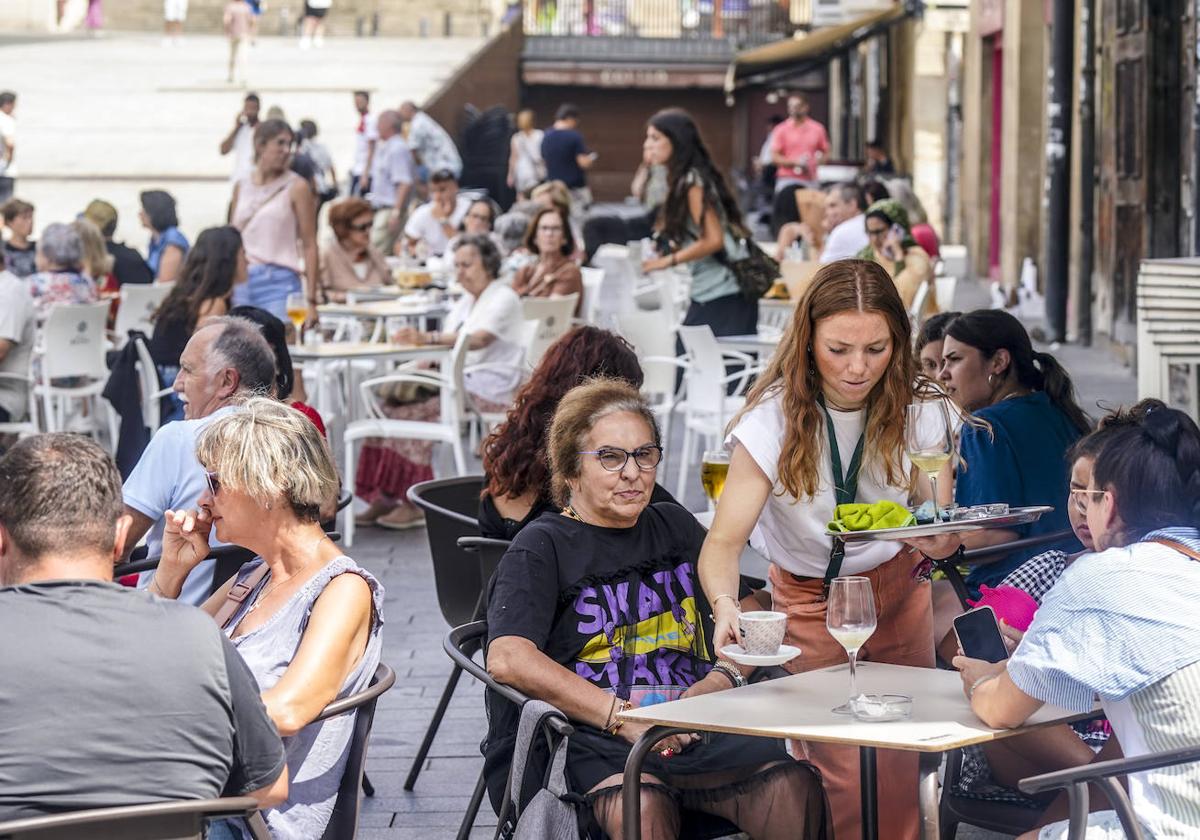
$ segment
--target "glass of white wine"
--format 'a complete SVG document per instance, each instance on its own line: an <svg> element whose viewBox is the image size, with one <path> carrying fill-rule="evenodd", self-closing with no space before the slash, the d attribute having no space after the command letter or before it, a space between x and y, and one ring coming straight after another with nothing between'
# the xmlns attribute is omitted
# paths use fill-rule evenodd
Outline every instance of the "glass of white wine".
<svg viewBox="0 0 1200 840"><path fill-rule="evenodd" d="M856 684L856 661L858 652L876 629L877 621L874 599L870 579L859 576L848 576L832 579L827 605L827 630L847 651L850 667L850 700L831 711L840 714L852 714L851 704L858 695Z"/></svg>
<svg viewBox="0 0 1200 840"><path fill-rule="evenodd" d="M710 502L710 506L715 506L721 495L727 478L730 460L728 452L724 450L710 450L703 453L701 468L701 482L706 495Z"/></svg>
<svg viewBox="0 0 1200 840"><path fill-rule="evenodd" d="M934 515L934 523L941 522L937 488L937 475L951 459L953 452L953 434L949 416L944 399L912 403L907 409L906 428L906 451L911 462L929 478L932 488Z"/></svg>
<svg viewBox="0 0 1200 840"><path fill-rule="evenodd" d="M293 294L288 296L286 304L288 318L292 323L295 329L295 344L298 348L302 343L302 329L307 316L307 307L305 298L303 294Z"/></svg>

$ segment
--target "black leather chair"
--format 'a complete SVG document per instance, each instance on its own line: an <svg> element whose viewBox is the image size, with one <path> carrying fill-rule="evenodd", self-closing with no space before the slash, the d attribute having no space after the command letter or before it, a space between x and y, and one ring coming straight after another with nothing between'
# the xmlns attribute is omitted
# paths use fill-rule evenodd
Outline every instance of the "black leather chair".
<svg viewBox="0 0 1200 840"><path fill-rule="evenodd" d="M201 840L207 822L214 819L246 818L254 840L271 840L261 820L248 819L257 813L258 802L250 797L227 798L163 802L150 804L85 810L0 823L0 840L129 840Z"/></svg>

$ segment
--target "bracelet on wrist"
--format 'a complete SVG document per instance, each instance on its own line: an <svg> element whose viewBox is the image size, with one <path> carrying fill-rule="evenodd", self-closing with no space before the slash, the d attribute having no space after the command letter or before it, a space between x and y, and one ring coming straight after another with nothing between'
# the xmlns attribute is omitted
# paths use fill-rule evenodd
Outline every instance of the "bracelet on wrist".
<svg viewBox="0 0 1200 840"><path fill-rule="evenodd" d="M714 598L711 605L712 609L709 616L711 620L715 621L715 612L717 604L723 599L726 598L730 599L733 604L735 609L740 613L740 604L738 600L734 595L727 593L722 593Z"/></svg>
<svg viewBox="0 0 1200 840"><path fill-rule="evenodd" d="M968 700L973 700L973 696L979 686L983 683L994 678L994 675L986 675L980 677L973 682L967 692Z"/></svg>
<svg viewBox="0 0 1200 840"><path fill-rule="evenodd" d="M611 715L613 719L612 723L603 730L612 735L616 735L624 722L617 716L633 707L629 701L622 700L616 707L615 710Z"/></svg>
<svg viewBox="0 0 1200 840"><path fill-rule="evenodd" d="M738 668L732 664L724 661L719 661L714 665L713 670L718 671L730 680L732 687L742 687L748 684L745 677Z"/></svg>

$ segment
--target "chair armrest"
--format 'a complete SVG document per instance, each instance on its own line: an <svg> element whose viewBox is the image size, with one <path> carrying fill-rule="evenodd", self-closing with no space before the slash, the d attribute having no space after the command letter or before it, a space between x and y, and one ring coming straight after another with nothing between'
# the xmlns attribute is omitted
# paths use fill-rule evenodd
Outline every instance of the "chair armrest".
<svg viewBox="0 0 1200 840"><path fill-rule="evenodd" d="M435 373L410 371L401 373L392 373L369 379L359 383L360 397L367 416L378 417L379 412L372 394L374 389L387 384L410 382L440 389L448 389L453 390L454 386L452 382Z"/></svg>
<svg viewBox="0 0 1200 840"><path fill-rule="evenodd" d="M465 551L474 553L479 551L485 547L490 547L506 549L511 545L511 541L506 540L473 536L465 536L457 538L457 546Z"/></svg>
<svg viewBox="0 0 1200 840"><path fill-rule="evenodd" d="M489 688L519 707L524 705L530 698L514 688L498 682L482 667L463 651L464 646L474 643L481 648L486 646L487 624L483 620L453 628L444 640L444 649L457 666ZM550 717L547 724L559 736L569 736L574 730L570 724L555 717Z"/></svg>
<svg viewBox="0 0 1200 840"><path fill-rule="evenodd" d="M749 365L758 364L760 360L745 352L736 350L721 348L721 356L727 360L737 361Z"/></svg>
<svg viewBox="0 0 1200 840"><path fill-rule="evenodd" d="M31 384L33 384L34 380L31 376L16 373L4 372L0 372L0 379L7 379L24 382Z"/></svg>
<svg viewBox="0 0 1200 840"><path fill-rule="evenodd" d="M1184 748L1140 756L1093 763L1079 767L1039 775L1021 780L1018 786L1023 793L1032 794L1065 787L1079 783L1092 782L1118 775L1140 772L1196 762L1200 762L1200 744Z"/></svg>
<svg viewBox="0 0 1200 840"><path fill-rule="evenodd" d="M157 555L139 560L132 561L120 564L115 567L113 573L114 578L123 577L132 574L139 573L156 569L161 560L161 555Z"/></svg>
<svg viewBox="0 0 1200 840"><path fill-rule="evenodd" d="M378 675L378 679L362 691L327 705L317 717L312 722L322 721L354 710L377 698L391 688L395 683L396 675L393 669L381 663L382 673Z"/></svg>

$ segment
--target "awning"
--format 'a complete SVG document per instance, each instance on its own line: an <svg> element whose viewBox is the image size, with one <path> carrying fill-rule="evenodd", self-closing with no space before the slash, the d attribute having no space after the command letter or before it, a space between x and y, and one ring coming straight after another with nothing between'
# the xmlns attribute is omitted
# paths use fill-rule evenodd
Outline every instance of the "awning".
<svg viewBox="0 0 1200 840"><path fill-rule="evenodd" d="M785 78L802 75L827 63L832 59L914 14L918 14L923 5L917 0L905 0L890 8L868 14L846 24L821 29L792 39L784 40L747 50L738 54L727 69L725 87L727 93L752 84L768 84Z"/></svg>

